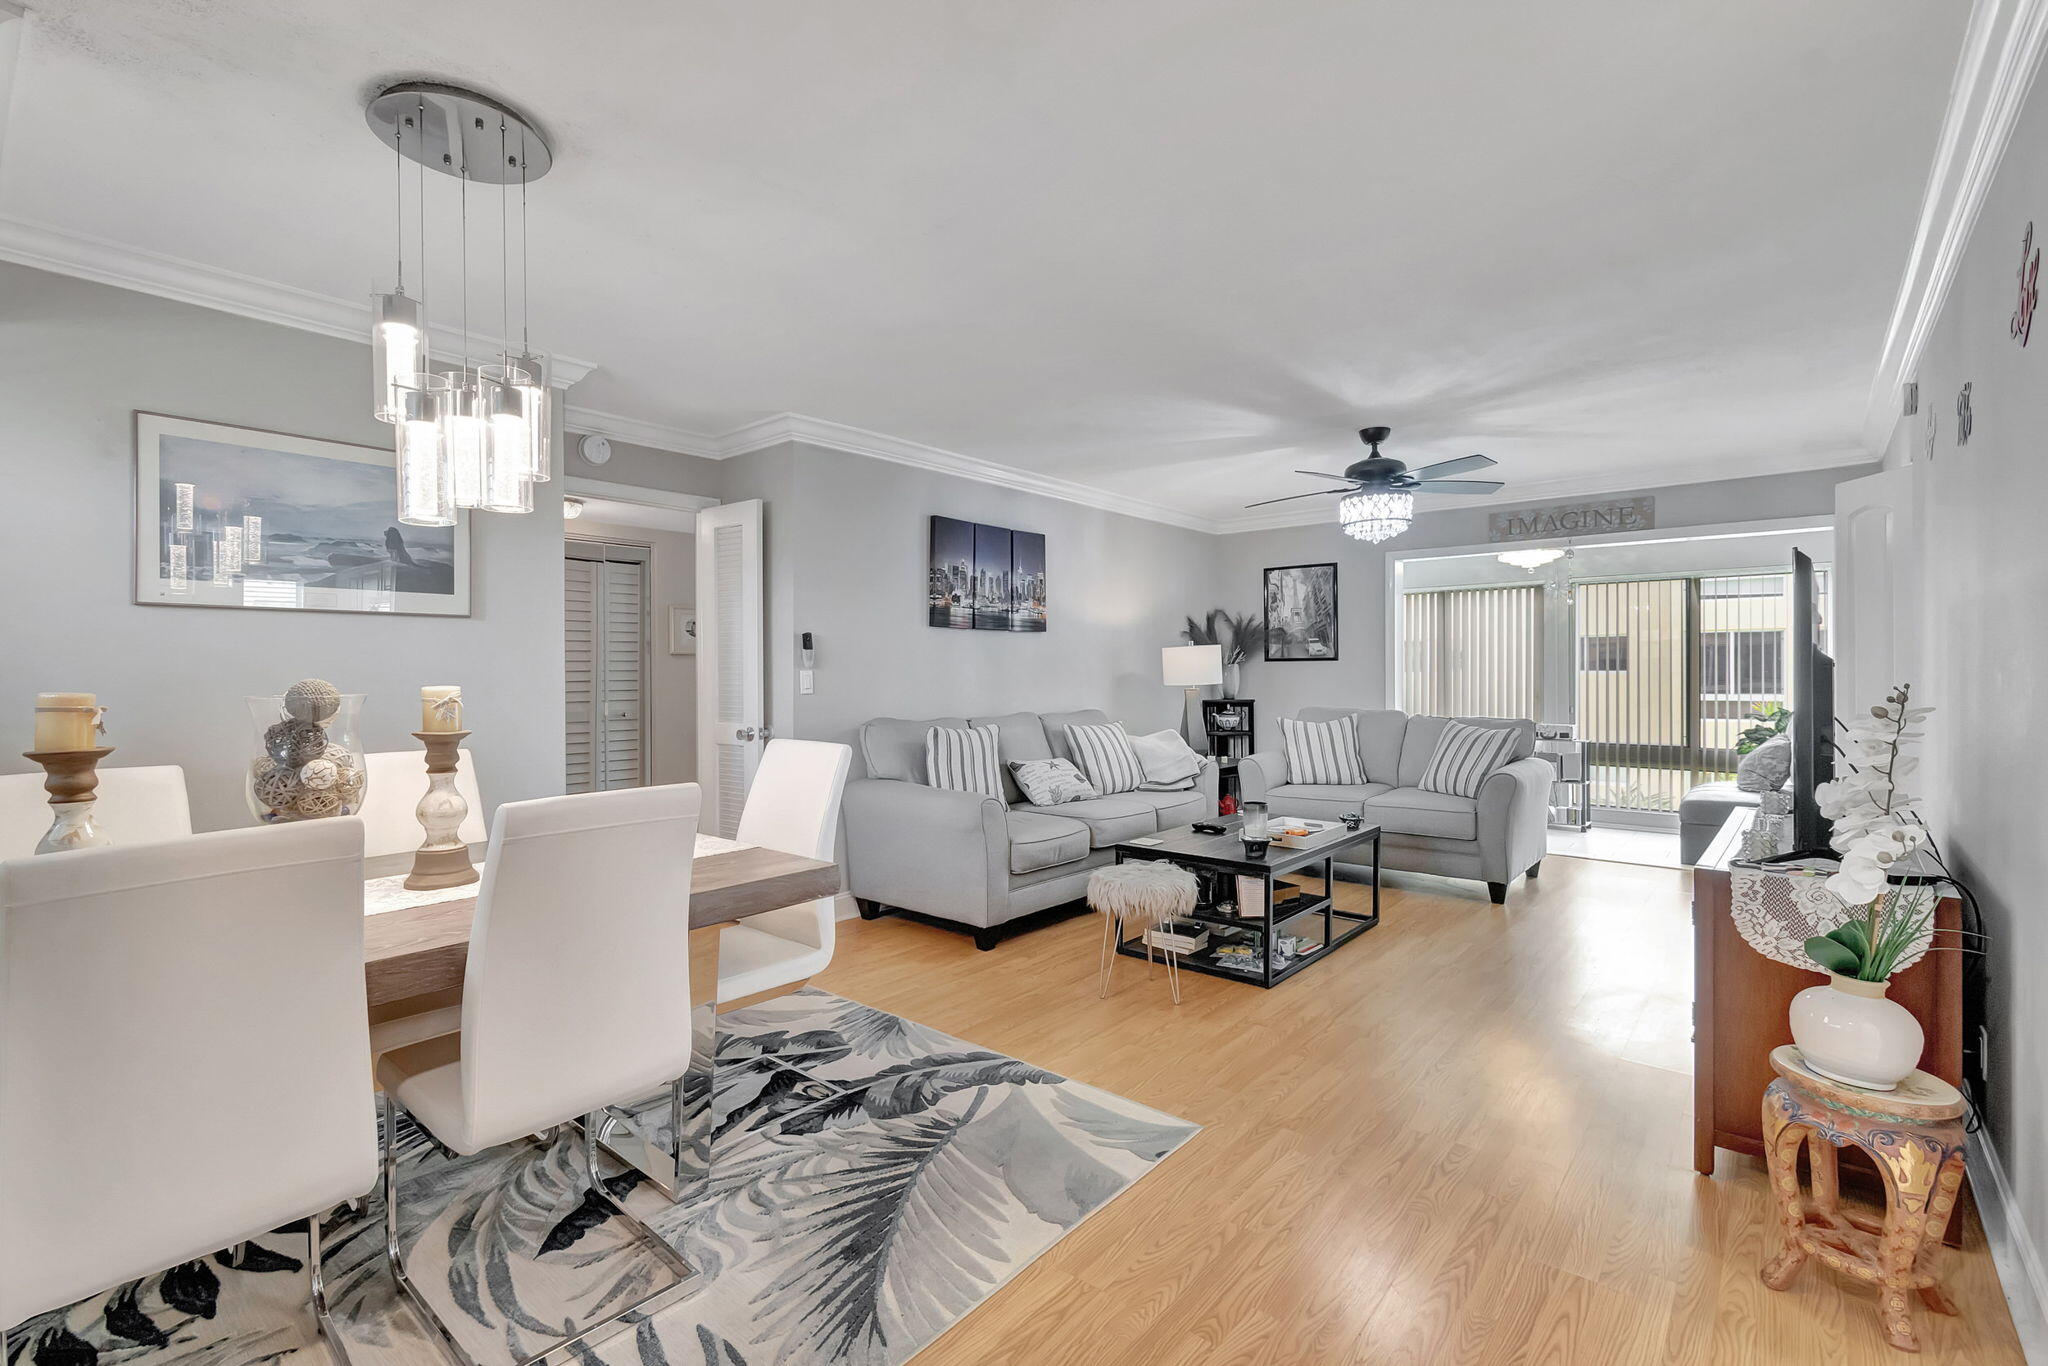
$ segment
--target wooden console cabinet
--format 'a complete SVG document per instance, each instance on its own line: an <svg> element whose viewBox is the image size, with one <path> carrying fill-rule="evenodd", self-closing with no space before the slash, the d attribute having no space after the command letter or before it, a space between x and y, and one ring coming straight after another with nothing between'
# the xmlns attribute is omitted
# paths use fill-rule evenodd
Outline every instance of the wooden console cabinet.
<svg viewBox="0 0 2048 1366"><path fill-rule="evenodd" d="M1775 1047L1790 1042L1788 1011L1792 996L1821 980L1814 974L1766 959L1743 940L1730 915L1729 861L1739 853L1741 838L1758 814L1752 808L1732 814L1695 869L1693 891L1695 973L1694 1038L1695 1066L1695 1167L1701 1174L1712 1175L1717 1146L1753 1156L1762 1156L1761 1100L1774 1075L1769 1057ZM1894 978L1889 996L1912 1011L1922 1024L1927 1042L1919 1067L1952 1085L1961 1086L1963 1031L1961 954L1953 952L1930 953ZM1961 919L1958 900L1944 897L1936 909L1937 943L1956 944Z"/></svg>

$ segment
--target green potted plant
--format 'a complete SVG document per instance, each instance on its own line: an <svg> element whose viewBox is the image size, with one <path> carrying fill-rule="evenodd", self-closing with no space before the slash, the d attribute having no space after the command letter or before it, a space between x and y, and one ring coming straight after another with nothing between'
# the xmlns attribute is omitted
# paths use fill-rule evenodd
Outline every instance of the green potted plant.
<svg viewBox="0 0 2048 1366"><path fill-rule="evenodd" d="M1793 714L1792 710L1774 702L1764 702L1751 709L1748 719L1750 723L1738 736L1735 748L1737 755L1747 755L1768 741L1785 733Z"/></svg>
<svg viewBox="0 0 2048 1366"><path fill-rule="evenodd" d="M1263 652L1267 633L1263 618L1247 614L1235 616L1220 608L1211 610L1200 620L1188 616L1182 634L1190 644L1221 646L1223 662L1223 680L1220 691L1224 698L1237 698L1241 684L1241 665L1253 652Z"/></svg>

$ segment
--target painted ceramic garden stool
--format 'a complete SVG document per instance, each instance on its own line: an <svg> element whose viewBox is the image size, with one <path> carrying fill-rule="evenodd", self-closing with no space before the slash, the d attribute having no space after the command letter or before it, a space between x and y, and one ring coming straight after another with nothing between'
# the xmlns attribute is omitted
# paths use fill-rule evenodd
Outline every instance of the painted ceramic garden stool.
<svg viewBox="0 0 2048 1366"><path fill-rule="evenodd" d="M1796 1046L1775 1048L1770 1060L1779 1077L1768 1086L1763 1102L1762 1125L1769 1174L1779 1211L1783 1247L1761 1272L1764 1283L1772 1289L1787 1289L1811 1254L1833 1269L1875 1284L1883 1331L1894 1348L1919 1351L1908 1303L1915 1293L1935 1312L1953 1315L1957 1310L1940 1288L1935 1263L1964 1178L1963 1098L1953 1085L1914 1070L1891 1092L1872 1091L1836 1082L1809 1070ZM1867 1152L1883 1175L1887 1206L1881 1223L1839 1208L1836 1149L1851 1144ZM1812 1202L1801 1195L1797 1157L1803 1141L1810 1152Z"/></svg>

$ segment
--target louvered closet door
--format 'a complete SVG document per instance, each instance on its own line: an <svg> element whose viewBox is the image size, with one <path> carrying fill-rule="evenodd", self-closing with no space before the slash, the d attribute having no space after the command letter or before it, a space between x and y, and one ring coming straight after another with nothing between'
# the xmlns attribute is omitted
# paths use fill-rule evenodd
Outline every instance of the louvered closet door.
<svg viewBox="0 0 2048 1366"><path fill-rule="evenodd" d="M570 793L644 785L647 781L648 600L646 547L577 542L569 547L565 561L565 719L566 723L565 786Z"/></svg>

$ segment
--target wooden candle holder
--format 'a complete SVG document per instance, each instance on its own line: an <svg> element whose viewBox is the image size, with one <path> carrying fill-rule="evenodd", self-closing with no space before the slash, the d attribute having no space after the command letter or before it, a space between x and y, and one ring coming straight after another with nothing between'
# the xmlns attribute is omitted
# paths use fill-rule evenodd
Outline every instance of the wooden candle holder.
<svg viewBox="0 0 2048 1366"><path fill-rule="evenodd" d="M45 787L55 814L52 826L35 848L36 855L107 845L113 843L95 823L92 815L96 797L98 762L113 752L112 746L86 750L26 751L23 755L46 769Z"/></svg>
<svg viewBox="0 0 2048 1366"><path fill-rule="evenodd" d="M412 870L403 885L411 890L434 890L479 882L480 875L472 863L468 846L460 837L460 828L469 810L453 779L460 766L460 745L471 733L462 731L412 733L425 747L429 785L416 810L426 836L414 857Z"/></svg>

